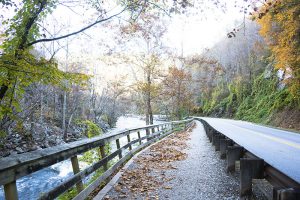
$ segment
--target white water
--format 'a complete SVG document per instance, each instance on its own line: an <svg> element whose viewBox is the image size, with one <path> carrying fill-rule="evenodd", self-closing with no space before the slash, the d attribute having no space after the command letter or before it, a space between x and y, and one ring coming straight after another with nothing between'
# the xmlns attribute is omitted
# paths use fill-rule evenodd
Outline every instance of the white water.
<svg viewBox="0 0 300 200"><path fill-rule="evenodd" d="M72 175L72 168L70 160L66 160L36 172L17 180L17 186L19 198L21 200L33 200L38 198L41 193L45 192L58 185ZM116 127L112 129L109 133L119 132L120 131L137 127L145 126L145 122L138 117L130 116L132 117L120 117L117 122ZM121 147L127 143L127 138L123 136L120 140ZM0 200L4 200L3 188L1 185L0 192ZM88 166L84 163L80 163L80 168L83 169ZM112 151L116 150L116 146L113 142L111 145ZM132 135L131 138L132 140L137 139L137 135ZM141 136L145 136L145 132L141 132ZM153 123L155 124L158 122L156 121Z"/></svg>

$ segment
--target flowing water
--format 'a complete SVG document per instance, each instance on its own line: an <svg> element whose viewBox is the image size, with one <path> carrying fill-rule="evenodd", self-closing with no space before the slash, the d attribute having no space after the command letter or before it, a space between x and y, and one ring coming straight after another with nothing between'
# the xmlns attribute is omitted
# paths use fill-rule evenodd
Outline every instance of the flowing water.
<svg viewBox="0 0 300 200"><path fill-rule="evenodd" d="M17 180L17 186L19 198L21 200L30 200L37 199L41 193L45 192L58 185L72 175L72 169L70 160L66 160L36 172ZM118 132L127 129L138 127L145 126L145 122L138 117L133 116L127 117L123 116L118 119L116 125L117 126L108 132L111 133ZM127 138L123 136L120 140L121 147L127 143ZM4 200L3 185L0 188L0 200ZM111 146L112 151L116 150L116 146L113 142ZM81 168L86 167L85 163L80 163ZM137 135L132 135L132 140L137 139ZM144 136L146 134L143 132L141 132L141 136ZM154 124L158 122L155 120Z"/></svg>

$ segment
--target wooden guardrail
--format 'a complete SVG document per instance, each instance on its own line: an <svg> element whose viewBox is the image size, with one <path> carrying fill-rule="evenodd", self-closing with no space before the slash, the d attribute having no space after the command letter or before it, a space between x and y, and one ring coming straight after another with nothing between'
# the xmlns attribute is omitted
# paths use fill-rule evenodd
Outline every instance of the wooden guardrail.
<svg viewBox="0 0 300 200"><path fill-rule="evenodd" d="M186 119L188 120L177 121L148 126L127 130L117 133L78 141L62 145L11 156L0 159L0 185L4 185L5 196L6 200L17 200L18 196L16 180L22 177L64 160L71 159L74 175L69 178L56 187L49 191L45 191L38 199L54 199L76 185L78 194L74 199L79 200L84 199L117 170L120 166L137 152L152 143L179 129L187 129L191 124L194 119ZM90 166L82 170L80 170L77 156L94 148L99 148L101 159ZM105 168L105 172L92 183L84 188L82 181L83 179L101 167ZM105 145L115 141L117 148L118 149L108 155L105 155ZM108 169L108 162L116 157L119 158L117 162ZM120 139L124 137L127 139L127 144L121 147ZM131 139L132 134L137 134L138 139L132 140ZM145 136L141 136L141 131L145 131Z"/></svg>
<svg viewBox="0 0 300 200"><path fill-rule="evenodd" d="M220 159L226 159L227 163L226 168L227 172L235 172L235 167L236 161L240 161L240 196L245 196L251 194L252 190L252 179L266 179L273 187L273 200L300 200L300 184L267 163L262 159L257 157L243 147L239 146L236 142L214 129L211 125L204 120L200 118L194 117L194 119L200 121L204 125L205 131L210 141L215 146L215 150L220 152ZM299 168L300 171L300 165Z"/></svg>

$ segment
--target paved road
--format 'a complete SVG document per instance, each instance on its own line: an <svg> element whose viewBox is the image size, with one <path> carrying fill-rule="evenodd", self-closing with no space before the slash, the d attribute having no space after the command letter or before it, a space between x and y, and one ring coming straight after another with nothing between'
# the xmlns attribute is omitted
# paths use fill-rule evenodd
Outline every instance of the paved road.
<svg viewBox="0 0 300 200"><path fill-rule="evenodd" d="M245 148L250 152L266 161L269 164L299 183L300 183L300 134L298 133L283 130L262 126L247 122L234 120L215 118L210 118L200 117L208 123L215 129Z"/></svg>

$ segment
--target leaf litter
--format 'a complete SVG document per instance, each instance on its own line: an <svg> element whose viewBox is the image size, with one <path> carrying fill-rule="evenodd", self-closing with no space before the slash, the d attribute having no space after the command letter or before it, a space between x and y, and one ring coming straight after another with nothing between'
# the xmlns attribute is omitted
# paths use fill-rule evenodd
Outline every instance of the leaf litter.
<svg viewBox="0 0 300 200"><path fill-rule="evenodd" d="M195 123L192 127L187 130L174 133L155 144L151 146L148 150L139 155L134 161L134 167L131 169L127 169L122 175L118 183L114 187L114 191L118 194L110 196L108 194L104 199L146 199L159 199L157 192L158 189L172 190L172 186L165 184L167 183L175 178L175 176L167 176L165 172L168 170L178 170L174 165L176 161L181 161L186 159L188 155L184 152L188 147L187 141L190 140L190 136L191 132L195 125Z"/></svg>

